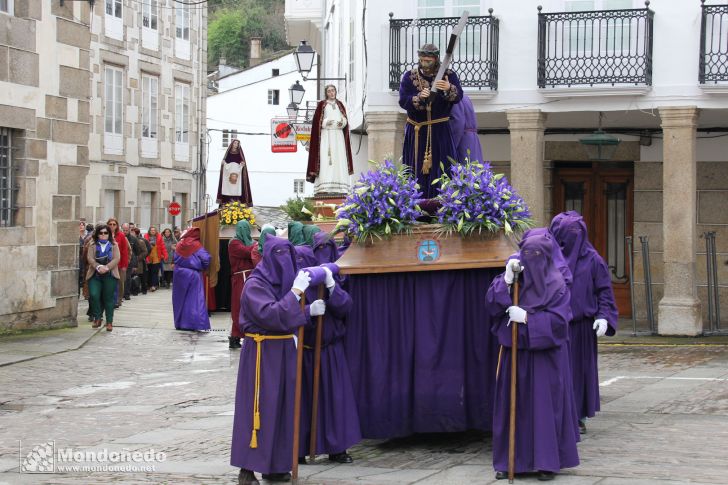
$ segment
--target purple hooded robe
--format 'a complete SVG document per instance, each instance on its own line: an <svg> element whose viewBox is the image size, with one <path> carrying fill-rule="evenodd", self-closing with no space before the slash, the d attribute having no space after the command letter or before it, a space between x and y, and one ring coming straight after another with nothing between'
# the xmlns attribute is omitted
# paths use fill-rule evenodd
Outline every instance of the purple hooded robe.
<svg viewBox="0 0 728 485"><path fill-rule="evenodd" d="M211 328L205 301L205 296L202 271L210 266L211 255L201 246L198 250L186 257L178 253L174 254L174 261L175 267L173 275L172 301L173 305L174 325L177 330L210 330Z"/></svg>
<svg viewBox="0 0 728 485"><path fill-rule="evenodd" d="M357 407L343 343L346 330L345 319L352 306L352 299L342 286L342 279L335 275L336 285L332 291L325 290L326 312L323 318L323 327L317 426L317 445L316 454L332 454L344 452L351 446L361 441L361 434ZM299 457L309 455L311 414L312 410L314 355L317 317L311 317L310 325L305 329L301 419L301 438L299 450ZM299 257L299 268L334 262L338 256L336 244L326 233L321 232L314 235L314 249L298 246L296 250ZM318 298L318 288L309 288L306 293L307 302Z"/></svg>
<svg viewBox="0 0 728 485"><path fill-rule="evenodd" d="M245 333L239 365L231 455L231 465L263 473L285 473L292 469L292 453L294 399L296 372L296 346L293 339L265 340L258 345L248 334L277 335L283 336L292 334L301 326L306 324L307 319L296 296L291 290L296 274L296 258L293 245L285 239L269 236L266 240L262 259L246 282L241 301L241 325ZM252 447L256 370L256 358L259 347L261 351L259 400L260 428L256 431L257 447Z"/></svg>
<svg viewBox="0 0 728 485"><path fill-rule="evenodd" d="M460 102L454 105L452 109L449 121L455 146L457 151L457 160L462 163L466 158L472 161L484 162L481 145L477 132L477 123L476 114L472 102L468 96L464 94Z"/></svg>
<svg viewBox="0 0 728 485"><path fill-rule="evenodd" d="M568 323L571 317L569 302L569 291L560 272L553 263L554 248L549 236L534 236L522 241L520 254L523 267L519 306L527 311L527 324L518 324L517 400L516 411L515 473L521 473L539 470L554 472L580 464L577 450L578 432L575 416L570 378L568 342ZM510 289L501 275L494 279L486 295L486 302L491 313L492 333L498 338L501 348L496 384L493 423L493 464L496 471L507 471L508 455L512 331L509 325L506 309L513 304Z"/></svg>
<svg viewBox="0 0 728 485"><path fill-rule="evenodd" d="M586 225L581 215L573 210L556 215L550 225L550 231L560 246L573 276L573 283L571 289L571 303L572 317L569 328L569 340L572 368L574 395L578 417L593 417L600 407L597 349L597 340L593 324L595 319L602 318L608 321L607 337L616 334L618 314L609 270L605 262L588 240Z"/></svg>

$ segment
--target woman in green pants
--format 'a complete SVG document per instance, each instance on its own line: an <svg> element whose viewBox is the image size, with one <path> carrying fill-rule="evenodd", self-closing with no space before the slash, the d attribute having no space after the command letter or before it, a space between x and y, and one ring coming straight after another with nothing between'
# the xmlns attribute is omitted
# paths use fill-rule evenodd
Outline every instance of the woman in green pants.
<svg viewBox="0 0 728 485"><path fill-rule="evenodd" d="M99 328L102 323L102 315L106 312L106 331L112 331L113 325L113 317L115 302L115 291L120 277L118 266L120 259L120 252L118 246L114 241L113 234L108 225L101 224L96 226L90 246L87 252L87 268L86 278L88 283L91 313L93 320L92 328Z"/></svg>

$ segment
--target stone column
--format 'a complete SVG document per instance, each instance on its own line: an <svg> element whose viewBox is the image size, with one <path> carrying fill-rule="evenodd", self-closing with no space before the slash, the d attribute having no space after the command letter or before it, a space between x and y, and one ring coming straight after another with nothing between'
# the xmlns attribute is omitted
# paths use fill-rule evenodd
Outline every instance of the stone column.
<svg viewBox="0 0 728 485"><path fill-rule="evenodd" d="M368 159L377 162L381 162L386 157L391 156L393 161L397 161L401 159L404 134L404 125L406 121L406 114L398 112L370 112L366 114L366 124L368 148Z"/></svg>
<svg viewBox="0 0 728 485"><path fill-rule="evenodd" d="M529 206L533 218L537 227L545 225L547 220L545 212L544 187L544 132L546 115L539 110L510 110L506 112L509 125L511 148L511 173L510 182Z"/></svg>
<svg viewBox="0 0 728 485"><path fill-rule="evenodd" d="M659 111L662 121L663 139L663 231L664 295L658 306L658 333L664 335L696 335L702 333L702 325L700 304L697 298L696 279L696 212L697 206L696 183L697 176L696 163L696 130L698 111L694 105L683 107L660 107Z"/></svg>

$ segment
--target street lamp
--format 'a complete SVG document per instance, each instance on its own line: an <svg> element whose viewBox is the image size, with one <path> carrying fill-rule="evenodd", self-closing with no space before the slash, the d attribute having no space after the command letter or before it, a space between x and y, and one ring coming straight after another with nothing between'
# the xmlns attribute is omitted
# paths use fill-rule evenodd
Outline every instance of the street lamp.
<svg viewBox="0 0 728 485"><path fill-rule="evenodd" d="M584 147L590 161L608 161L612 159L621 141L620 139L606 133L601 129L602 121L602 114L600 111L599 116L599 125L597 130L591 134L578 140Z"/></svg>
<svg viewBox="0 0 728 485"><path fill-rule="evenodd" d="M294 53L295 58L298 70L304 77L311 71L316 55L316 51L304 40L302 40Z"/></svg>
<svg viewBox="0 0 728 485"><path fill-rule="evenodd" d="M300 84L298 80L289 88L289 92L291 103L297 105L301 103L303 99L305 92L304 87Z"/></svg>
<svg viewBox="0 0 728 485"><path fill-rule="evenodd" d="M292 102L287 106L286 110L288 114L289 118L294 119L297 117L298 107L298 105Z"/></svg>

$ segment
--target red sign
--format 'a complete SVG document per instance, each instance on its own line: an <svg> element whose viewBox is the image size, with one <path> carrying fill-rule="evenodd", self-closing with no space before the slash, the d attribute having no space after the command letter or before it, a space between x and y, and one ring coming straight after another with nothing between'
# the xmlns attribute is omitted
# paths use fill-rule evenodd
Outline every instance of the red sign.
<svg viewBox="0 0 728 485"><path fill-rule="evenodd" d="M168 211L170 215L175 216L179 215L181 212L181 205L177 202L171 202L168 207Z"/></svg>
<svg viewBox="0 0 728 485"><path fill-rule="evenodd" d="M297 152L296 135L296 129L292 122L288 119L275 118L271 120L271 148L272 152L276 153Z"/></svg>

